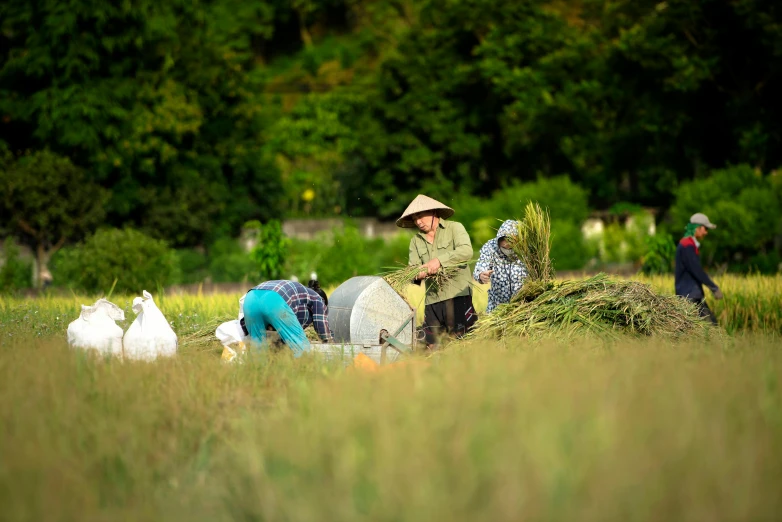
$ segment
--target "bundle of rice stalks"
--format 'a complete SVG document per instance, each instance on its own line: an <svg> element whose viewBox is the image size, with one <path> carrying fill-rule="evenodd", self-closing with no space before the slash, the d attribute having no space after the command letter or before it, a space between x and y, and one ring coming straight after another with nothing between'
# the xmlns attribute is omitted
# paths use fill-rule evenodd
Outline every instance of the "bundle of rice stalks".
<svg viewBox="0 0 782 522"><path fill-rule="evenodd" d="M484 315L476 324L470 336L484 338L561 336L577 333L586 333L610 336L621 333L641 335L662 335L674 337L689 336L704 336L709 332L709 325L700 319L696 305L680 297L656 294L648 285L636 281L614 280L603 273L585 280L531 285L517 294L511 302L498 307L490 314Z"/></svg>
<svg viewBox="0 0 782 522"><path fill-rule="evenodd" d="M395 291L403 296L403 291L405 287L413 282L418 274L424 270L419 266L407 266L381 275ZM453 279L460 269L458 266L442 266L437 273L428 277L429 284L437 288L440 287L450 280Z"/></svg>
<svg viewBox="0 0 782 522"><path fill-rule="evenodd" d="M547 282L554 278L554 272L550 257L551 237L549 216L547 211L543 211L538 204L529 202L525 208L524 218L518 222L518 237L512 243L512 248L518 257L526 265L528 276L527 282Z"/></svg>
<svg viewBox="0 0 782 522"><path fill-rule="evenodd" d="M220 324L234 318L228 318L213 318L209 319L202 325L195 326L189 331L178 333L179 340L178 347L180 350L184 349L191 351L211 350L220 344L215 335L215 331Z"/></svg>

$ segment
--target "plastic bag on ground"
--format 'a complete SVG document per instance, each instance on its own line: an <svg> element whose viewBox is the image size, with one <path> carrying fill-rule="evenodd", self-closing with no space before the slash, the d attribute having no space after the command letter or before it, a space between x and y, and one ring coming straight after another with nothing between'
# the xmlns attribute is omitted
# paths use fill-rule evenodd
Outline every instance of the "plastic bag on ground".
<svg viewBox="0 0 782 522"><path fill-rule="evenodd" d="M138 315L124 336L124 355L130 359L152 361L159 357L171 357L176 355L178 342L177 336L162 313L156 305L150 293L144 290L143 297L136 297L133 302L133 311Z"/></svg>
<svg viewBox="0 0 782 522"><path fill-rule="evenodd" d="M244 294L239 300L239 309L238 320L240 320L244 317L243 306L245 299L247 294Z"/></svg>
<svg viewBox="0 0 782 522"><path fill-rule="evenodd" d="M225 362L232 362L238 357L242 356L246 351L246 346L245 342L246 338L240 324L240 320L238 319L220 324L214 333L223 346L223 351L220 359Z"/></svg>
<svg viewBox="0 0 782 522"><path fill-rule="evenodd" d="M102 354L120 356L122 355L123 342L123 329L114 322L124 320L124 311L115 304L110 302L103 297L91 306L82 305L80 317L69 324L67 331L68 342L70 346L89 350L95 350Z"/></svg>

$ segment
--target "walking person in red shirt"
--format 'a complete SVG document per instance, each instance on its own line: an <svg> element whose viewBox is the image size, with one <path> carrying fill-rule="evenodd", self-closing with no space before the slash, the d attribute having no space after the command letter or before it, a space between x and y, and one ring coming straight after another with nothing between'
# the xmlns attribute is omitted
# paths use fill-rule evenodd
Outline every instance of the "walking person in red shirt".
<svg viewBox="0 0 782 522"><path fill-rule="evenodd" d="M694 302L698 305L701 317L709 320L712 324L717 325L717 320L705 301L703 286L707 286L712 292L716 299L722 299L723 295L719 288L704 271L700 263L699 252L700 243L708 234L708 230L715 229L716 225L710 222L707 216L701 213L696 213L690 218L690 222L686 228L685 235L680 241L677 247L675 261L675 290L677 295L684 297Z"/></svg>

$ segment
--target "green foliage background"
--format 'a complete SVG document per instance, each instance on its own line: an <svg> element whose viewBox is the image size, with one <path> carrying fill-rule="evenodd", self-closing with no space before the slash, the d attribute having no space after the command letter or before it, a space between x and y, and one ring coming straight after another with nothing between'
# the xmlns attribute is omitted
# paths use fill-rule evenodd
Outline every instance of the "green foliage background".
<svg viewBox="0 0 782 522"><path fill-rule="evenodd" d="M0 266L0 292L14 292L31 286L31 277L32 273L30 263L20 258L20 254L18 246L14 244L11 238L7 238L3 245L3 253L2 266Z"/></svg>
<svg viewBox="0 0 782 522"><path fill-rule="evenodd" d="M93 293L109 293L112 289L118 292L139 292L144 289L152 291L169 284L177 282L179 266L176 254L164 241L151 238L141 232L129 229L101 229L77 246L60 250L53 261L56 275L78 290Z"/></svg>
<svg viewBox="0 0 782 522"><path fill-rule="evenodd" d="M557 255L567 267L576 267L592 247L579 243L573 230L591 208L605 209L620 202L658 208L674 240L687 213L697 208L727 225L715 237L708 261L750 266L759 254L767 266L780 250L781 215L777 169L782 157L782 12L773 0L669 0L523 0L507 3L478 0L316 0L284 2L278 0L56 1L8 0L0 5L0 147L3 179L36 179L34 163L69 200L96 202L82 223L73 222L79 212L51 201L39 190L0 206L0 232L33 247L75 243L102 225L133 228L178 248L207 249L207 262L188 256L195 272L212 263L211 249L227 237L236 237L243 223L293 217L360 216L395 217L418 192L458 205L461 219L481 241L491 233L492 220L514 217L530 196L549 206L562 238L570 238ZM60 234L35 235L19 227L20 216L38 215ZM216 279L258 270L237 261ZM524 193L538 179L537 194Z"/></svg>

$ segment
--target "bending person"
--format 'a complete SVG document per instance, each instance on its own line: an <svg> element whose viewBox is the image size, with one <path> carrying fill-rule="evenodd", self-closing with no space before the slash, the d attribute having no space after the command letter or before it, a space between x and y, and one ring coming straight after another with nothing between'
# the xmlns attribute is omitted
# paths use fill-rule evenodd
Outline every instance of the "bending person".
<svg viewBox="0 0 782 522"><path fill-rule="evenodd" d="M518 237L518 221L506 220L499 228L496 237L486 242L480 250L480 254L473 273L473 278L483 284L491 283L488 295L487 313L492 312L499 304L508 303L512 298L522 287L527 276L526 267L511 248L511 241Z"/></svg>
<svg viewBox="0 0 782 522"><path fill-rule="evenodd" d="M284 343L294 352L294 356L298 357L310 349L310 343L306 336L304 329L312 325L323 342L333 342L333 337L329 327L326 302L315 289L306 287L298 282L282 280L266 281L250 290L244 299L242 324L247 333L256 342L261 343L266 340L266 330L270 327L275 329Z"/></svg>
<svg viewBox="0 0 782 522"><path fill-rule="evenodd" d="M436 345L438 334L444 331L462 336L471 328L477 319L473 306L470 282L471 277L468 264L473 254L470 238L463 225L446 219L455 214L453 209L433 199L419 194L396 222L397 226L403 228L418 228L418 233L410 240L409 253L409 265L423 267L416 279L418 283L437 273L443 265L457 266L461 269L454 278L439 288L430 284L426 284L425 314L423 327L426 337L427 349L433 349Z"/></svg>

